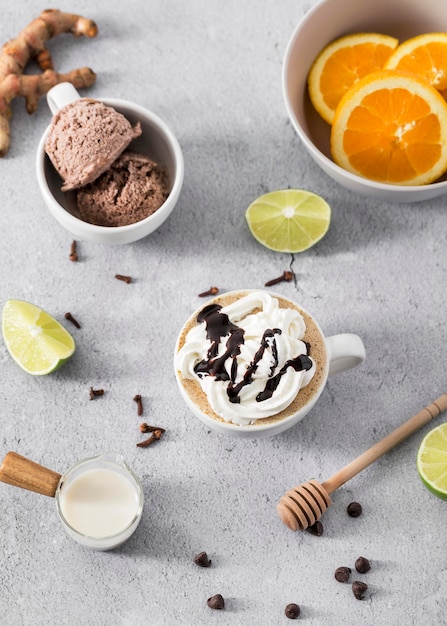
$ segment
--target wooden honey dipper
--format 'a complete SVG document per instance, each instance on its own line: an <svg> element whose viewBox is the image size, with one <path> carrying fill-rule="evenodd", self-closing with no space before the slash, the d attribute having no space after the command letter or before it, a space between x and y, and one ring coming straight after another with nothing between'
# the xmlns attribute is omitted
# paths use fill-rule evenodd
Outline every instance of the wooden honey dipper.
<svg viewBox="0 0 447 626"><path fill-rule="evenodd" d="M330 496L333 492L394 447L447 409L447 392L427 406L407 421L335 474L327 480L321 483L313 479L288 491L278 502L277 511L281 519L291 530L295 531L299 529L304 530L319 520L322 515L332 503Z"/></svg>

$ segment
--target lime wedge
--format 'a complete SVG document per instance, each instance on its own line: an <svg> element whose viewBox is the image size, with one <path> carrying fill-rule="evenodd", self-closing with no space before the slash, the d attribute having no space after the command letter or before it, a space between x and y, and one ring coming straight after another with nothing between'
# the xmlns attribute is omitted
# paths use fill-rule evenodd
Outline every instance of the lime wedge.
<svg viewBox="0 0 447 626"><path fill-rule="evenodd" d="M245 216L251 233L261 244L274 251L295 253L307 250L319 241L328 231L331 215L331 208L324 199L316 194L305 190L297 189L286 189L270 192L259 197L247 208Z"/></svg>
<svg viewBox="0 0 447 626"><path fill-rule="evenodd" d="M420 476L425 486L438 497L447 500L447 421L430 431L423 439L418 450L417 457L417 468Z"/></svg>
<svg viewBox="0 0 447 626"><path fill-rule="evenodd" d="M64 327L47 313L33 304L19 300L8 300L4 305L2 320L2 330L4 339L9 352L18 365L27 372L34 375L42 375L50 373L62 366L75 351L75 344L73 338Z"/></svg>

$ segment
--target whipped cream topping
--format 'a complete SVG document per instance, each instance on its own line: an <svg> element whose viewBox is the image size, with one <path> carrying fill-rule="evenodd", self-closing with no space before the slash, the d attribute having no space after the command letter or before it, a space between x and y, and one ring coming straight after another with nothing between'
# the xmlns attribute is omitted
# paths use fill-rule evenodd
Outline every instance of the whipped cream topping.
<svg viewBox="0 0 447 626"><path fill-rule="evenodd" d="M303 316L294 308L280 308L278 299L263 291L253 291L224 307L217 304L209 304L198 314L197 323L188 333L184 344L176 355L175 362L176 368L184 378L197 381L206 396L213 411L225 421L247 426L257 420L273 416L288 407L299 391L309 383L315 372L315 363L309 355L309 345L303 340L306 328Z"/></svg>

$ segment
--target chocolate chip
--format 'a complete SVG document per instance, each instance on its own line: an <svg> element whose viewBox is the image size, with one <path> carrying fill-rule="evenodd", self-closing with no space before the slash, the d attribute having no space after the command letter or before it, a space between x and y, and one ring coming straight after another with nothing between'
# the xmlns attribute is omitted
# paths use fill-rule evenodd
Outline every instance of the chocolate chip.
<svg viewBox="0 0 447 626"><path fill-rule="evenodd" d="M362 513L362 507L360 503L356 502L351 502L347 507L347 512L349 516L355 518L359 517Z"/></svg>
<svg viewBox="0 0 447 626"><path fill-rule="evenodd" d="M351 569L350 568L345 566L342 566L337 568L334 575L336 580L339 582L344 583L348 581L351 573Z"/></svg>
<svg viewBox="0 0 447 626"><path fill-rule="evenodd" d="M316 521L315 523L307 528L307 531L312 534L316 536L321 536L323 533L323 526L321 522L320 521Z"/></svg>
<svg viewBox="0 0 447 626"><path fill-rule="evenodd" d="M367 558L360 556L355 562L355 569L360 573L364 573L368 572L371 568L370 562Z"/></svg>
<svg viewBox="0 0 447 626"><path fill-rule="evenodd" d="M354 581L352 584L352 590L354 595L356 599L361 600L364 598L364 595L368 587L366 583L359 581Z"/></svg>
<svg viewBox="0 0 447 626"><path fill-rule="evenodd" d="M285 608L285 615L290 619L296 619L299 617L300 613L300 608L297 604L293 603L289 603Z"/></svg>
<svg viewBox="0 0 447 626"><path fill-rule="evenodd" d="M195 564L201 567L208 567L211 565L211 561L208 557L206 552L202 551L194 557L194 560Z"/></svg>
<svg viewBox="0 0 447 626"><path fill-rule="evenodd" d="M224 599L221 594L217 594L207 599L207 602L208 606L213 609L218 610L224 609L225 605L225 603Z"/></svg>

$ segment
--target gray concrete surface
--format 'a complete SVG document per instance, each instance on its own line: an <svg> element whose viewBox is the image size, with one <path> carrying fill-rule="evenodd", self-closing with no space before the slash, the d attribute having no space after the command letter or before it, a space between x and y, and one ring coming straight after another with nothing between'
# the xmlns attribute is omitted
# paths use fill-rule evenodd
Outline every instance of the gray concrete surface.
<svg viewBox="0 0 447 626"><path fill-rule="evenodd" d="M445 197L421 204L393 205L357 196L342 189L313 165L288 122L281 94L280 75L285 46L296 24L314 1L145 1L59 1L58 8L96 19L101 34L94 40L74 40L69 34L50 43L57 68L62 71L89 64L99 75L88 96L130 98L164 118L179 138L185 157L185 184L176 210L158 232L135 244L115 248L78 241L79 263L68 261L72 236L50 216L39 194L33 166L38 141L51 116L43 99L36 114L27 116L22 100L13 101L11 152L1 160L1 301L18 297L40 305L67 326L77 340L77 353L63 369L51 376L34 379L16 366L1 341L1 454L13 449L61 473L82 458L108 450L120 451L143 482L147 501L141 525L128 543L112 553L86 551L64 535L51 499L0 484L0 621L7 626L78 625L106 626L230 624L241 626L287 624L283 608L292 601L301 605L300 623L327 626L346 624L417 626L445 624L447 584L445 529L447 505L427 492L416 473L416 452L427 426L339 490L324 518L324 536L290 532L280 521L274 508L279 497L292 486L313 477L324 480L447 389L444 348L447 332L445 305L447 221ZM278 285L276 290L298 301L319 319L326 333L355 332L364 339L368 358L363 366L330 381L316 409L295 428L270 440L233 440L207 431L184 406L176 387L172 364L174 341L185 318L202 303L197 294L215 284L222 290L259 287L289 267L296 273L296 282ZM324 196L334 209L330 232L316 247L300 255L278 254L264 249L249 235L243 211L260 193L289 186L307 188ZM8 0L1 9L0 42L16 36L48 3ZM349 586L334 581L334 570L341 565L351 566L360 554L371 560L371 572L355 575L370 587L363 602L355 599ZM139 419L132 397L138 392L143 396L145 420L166 427L164 439L148 449L137 449ZM205 600L218 592L226 599L225 611L211 611ZM346 505L354 499L362 503L364 512L357 520L347 517ZM204 549L212 560L212 568L199 569L192 558ZM89 401L89 386L105 388L104 397ZM63 319L69 310L83 326L78 331ZM133 276L130 286L114 279L116 272Z"/></svg>

